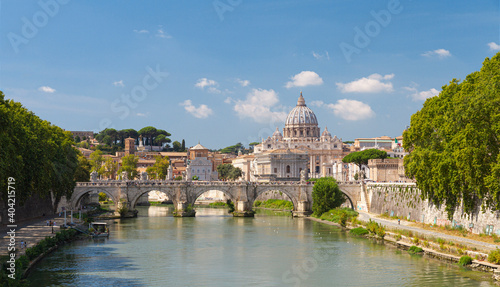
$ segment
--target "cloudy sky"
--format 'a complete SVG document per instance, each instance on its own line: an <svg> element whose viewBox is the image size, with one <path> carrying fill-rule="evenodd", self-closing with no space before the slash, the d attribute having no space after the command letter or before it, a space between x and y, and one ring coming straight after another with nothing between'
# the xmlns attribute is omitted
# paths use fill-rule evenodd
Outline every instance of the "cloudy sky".
<svg viewBox="0 0 500 287"><path fill-rule="evenodd" d="M40 117L68 130L89 130L98 131L107 127L138 129L150 125L172 132L172 140L186 139L188 147L199 142L210 148L218 148L241 142L247 144L272 134L276 127L283 128L286 115L295 105L301 90L309 107L316 113L321 129L327 126L331 133L345 140L352 140L359 137L398 136L410 122L411 115L420 109L425 99L438 94L442 87L454 78L463 79L467 74L480 69L483 61L500 50L500 5L498 0L468 1L413 1L407 0L365 1L292 1L246 0L182 1L78 1L62 0L20 1L0 1L0 88L9 98L22 103Z"/></svg>

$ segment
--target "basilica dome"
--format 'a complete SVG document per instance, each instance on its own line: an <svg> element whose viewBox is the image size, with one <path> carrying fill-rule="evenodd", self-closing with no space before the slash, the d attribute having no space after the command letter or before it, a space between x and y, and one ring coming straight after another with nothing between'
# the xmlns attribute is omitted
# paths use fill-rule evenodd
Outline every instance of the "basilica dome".
<svg viewBox="0 0 500 287"><path fill-rule="evenodd" d="M320 136L320 132L317 119L314 113L311 109L306 106L305 101L303 97L301 91L297 104L297 106L290 111L285 122L285 128L283 129L283 133L285 138L305 138L316 137L316 138Z"/></svg>
<svg viewBox="0 0 500 287"><path fill-rule="evenodd" d="M297 106L290 111L285 122L285 125L290 125L309 124L318 125L318 123L316 117L314 113L311 109L306 106L305 101L301 93L297 103Z"/></svg>

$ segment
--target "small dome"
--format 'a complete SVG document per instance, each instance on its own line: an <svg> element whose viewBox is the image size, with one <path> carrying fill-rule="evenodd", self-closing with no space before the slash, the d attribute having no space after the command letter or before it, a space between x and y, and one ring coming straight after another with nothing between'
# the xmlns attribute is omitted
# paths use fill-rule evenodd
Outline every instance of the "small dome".
<svg viewBox="0 0 500 287"><path fill-rule="evenodd" d="M275 132L273 133L272 138L277 139L281 139L283 137L278 128L279 127L277 127Z"/></svg>
<svg viewBox="0 0 500 287"><path fill-rule="evenodd" d="M326 126L325 125L325 130L323 132L321 136L323 137L330 138L332 137L330 132L328 131Z"/></svg>
<svg viewBox="0 0 500 287"><path fill-rule="evenodd" d="M297 106L290 111L285 122L286 125L299 125L304 124L309 125L313 125L317 126L318 124L317 119L314 113L311 109L306 106L305 101L301 93L297 103Z"/></svg>

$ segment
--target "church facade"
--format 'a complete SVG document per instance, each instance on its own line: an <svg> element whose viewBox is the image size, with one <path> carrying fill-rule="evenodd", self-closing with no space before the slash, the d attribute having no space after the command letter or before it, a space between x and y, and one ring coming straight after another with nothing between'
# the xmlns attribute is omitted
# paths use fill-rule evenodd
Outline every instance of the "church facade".
<svg viewBox="0 0 500 287"><path fill-rule="evenodd" d="M344 155L344 145L341 139L336 136L332 136L326 127L321 133L315 113L306 105L305 100L301 93L298 99L296 107L291 110L286 119L282 134L277 127L273 135L264 140L259 144L254 147L254 167L263 166L259 162L260 157L263 160L269 157L264 155L280 150L288 154L290 159L290 151L295 151L296 157L300 158L307 154L307 162L305 167L307 170L309 177L316 178L324 176L333 176L332 163L341 162ZM275 169L269 171L277 175L287 168L279 166ZM258 174L259 172L254 169L254 174ZM297 169L294 174L301 171ZM346 153L350 152L346 149Z"/></svg>

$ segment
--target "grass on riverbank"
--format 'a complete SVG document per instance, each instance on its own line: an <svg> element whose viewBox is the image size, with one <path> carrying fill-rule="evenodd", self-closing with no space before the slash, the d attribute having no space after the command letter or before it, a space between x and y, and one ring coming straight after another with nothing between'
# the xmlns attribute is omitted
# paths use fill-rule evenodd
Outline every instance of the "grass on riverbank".
<svg viewBox="0 0 500 287"><path fill-rule="evenodd" d="M214 208L223 208L228 207L227 203L223 202L212 202L211 204L210 202L208 206Z"/></svg>
<svg viewBox="0 0 500 287"><path fill-rule="evenodd" d="M254 202L254 206L257 207L286 210L293 210L293 204L291 201L276 199L268 199L267 201L263 201L257 200Z"/></svg>
<svg viewBox="0 0 500 287"><path fill-rule="evenodd" d="M349 222L350 222L354 225L358 223L357 217L359 213L349 208L334 208L336 209L332 209L327 212L323 213L319 218L319 219L338 223L342 226L345 227L348 221Z"/></svg>

